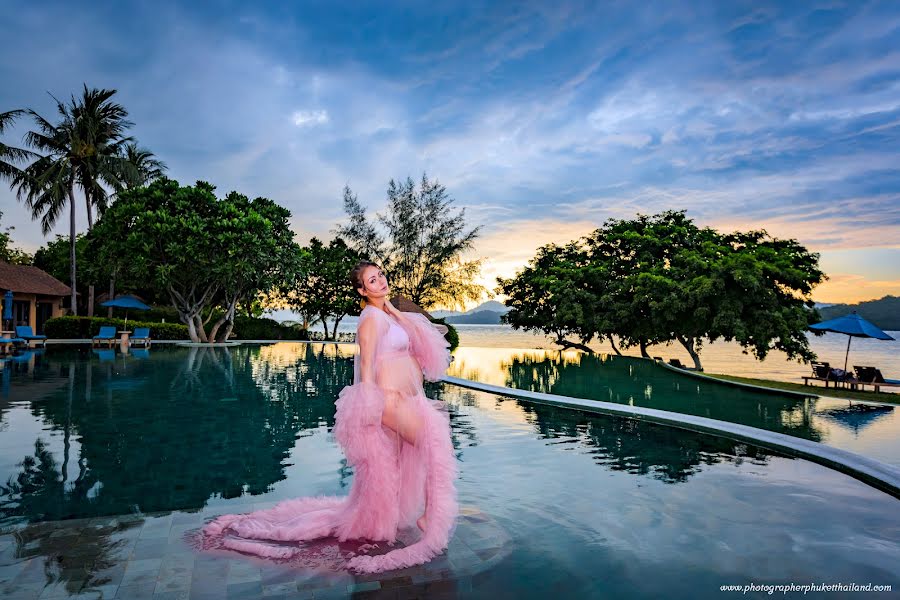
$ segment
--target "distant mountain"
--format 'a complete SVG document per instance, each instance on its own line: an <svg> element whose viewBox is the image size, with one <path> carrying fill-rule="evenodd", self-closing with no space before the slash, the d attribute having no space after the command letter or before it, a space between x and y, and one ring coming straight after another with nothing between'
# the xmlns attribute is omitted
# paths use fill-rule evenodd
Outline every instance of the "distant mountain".
<svg viewBox="0 0 900 600"><path fill-rule="evenodd" d="M430 315L436 318L441 318L459 315L465 314L459 311L445 310L434 310L432 311L428 311Z"/></svg>
<svg viewBox="0 0 900 600"><path fill-rule="evenodd" d="M456 324L501 324L500 318L502 314L498 312L489 310L481 310L454 316L450 316L445 319L447 323Z"/></svg>
<svg viewBox="0 0 900 600"><path fill-rule="evenodd" d="M881 299L863 302L856 304L836 304L823 307L817 306L823 320L827 320L845 315L855 310L860 316L887 331L900 331L900 297L892 296L886 296Z"/></svg>
<svg viewBox="0 0 900 600"><path fill-rule="evenodd" d="M473 320L450 320L460 317L471 317L479 313L486 312L497 313L499 316L508 312L511 309L500 302L494 300L485 302L469 311L463 312L447 310L441 310L429 311L431 315L437 318L447 318L450 323L495 323L492 319L496 318L489 315L482 315ZM499 319L495 322L499 324Z"/></svg>
<svg viewBox="0 0 900 600"><path fill-rule="evenodd" d="M505 314L511 310L511 309L502 303L497 301L491 300L492 301L487 301L467 312L466 314L473 314L480 311L490 311Z"/></svg>

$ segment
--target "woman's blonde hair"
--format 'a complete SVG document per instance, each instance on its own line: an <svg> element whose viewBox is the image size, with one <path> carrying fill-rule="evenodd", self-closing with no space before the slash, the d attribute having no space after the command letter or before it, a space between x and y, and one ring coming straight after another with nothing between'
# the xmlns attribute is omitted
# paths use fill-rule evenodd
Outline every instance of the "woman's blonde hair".
<svg viewBox="0 0 900 600"><path fill-rule="evenodd" d="M348 279L355 289L365 288L362 278L362 272L367 268L371 266L381 269L381 267L375 263L365 260L361 260L352 268L348 276ZM364 309L367 303L365 298L360 299L360 307Z"/></svg>

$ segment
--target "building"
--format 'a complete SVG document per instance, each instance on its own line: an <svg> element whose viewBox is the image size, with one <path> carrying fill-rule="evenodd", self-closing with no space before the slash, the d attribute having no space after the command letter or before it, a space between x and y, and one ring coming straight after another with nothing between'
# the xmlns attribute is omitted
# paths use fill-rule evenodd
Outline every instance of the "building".
<svg viewBox="0 0 900 600"><path fill-rule="evenodd" d="M13 322L3 322L3 328L26 325L31 326L37 334L42 334L44 323L50 318L63 315L66 311L63 307L63 300L71 295L71 288L37 267L16 265L0 262L0 301L7 290L12 291L13 297Z"/></svg>

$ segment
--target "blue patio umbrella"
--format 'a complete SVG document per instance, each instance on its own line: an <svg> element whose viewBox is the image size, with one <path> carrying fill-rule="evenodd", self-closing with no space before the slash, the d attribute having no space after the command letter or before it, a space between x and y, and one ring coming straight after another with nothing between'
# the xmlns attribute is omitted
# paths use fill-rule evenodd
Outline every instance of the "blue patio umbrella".
<svg viewBox="0 0 900 600"><path fill-rule="evenodd" d="M128 309L143 310L149 310L151 307L147 305L135 297L130 295L124 295L111 300L101 303L101 306L108 307L116 307L126 309L125 326L127 327Z"/></svg>
<svg viewBox="0 0 900 600"><path fill-rule="evenodd" d="M11 290L7 290L4 296L3 301L3 313L2 317L3 321L9 321L13 319L13 294Z"/></svg>
<svg viewBox="0 0 900 600"><path fill-rule="evenodd" d="M848 336L848 341L847 350L845 356L845 363L844 370L846 373L850 346L853 337L859 337L872 338L882 340L893 340L895 339L871 323L861 317L854 311L853 313L809 326L809 329L817 331L841 333Z"/></svg>

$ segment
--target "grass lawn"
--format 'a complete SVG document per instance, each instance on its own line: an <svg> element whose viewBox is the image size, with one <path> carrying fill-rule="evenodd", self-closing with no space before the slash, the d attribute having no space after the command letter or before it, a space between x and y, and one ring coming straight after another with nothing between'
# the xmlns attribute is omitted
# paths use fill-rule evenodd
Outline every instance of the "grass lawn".
<svg viewBox="0 0 900 600"><path fill-rule="evenodd" d="M868 391L856 391L832 387L826 388L821 385L815 385L805 386L800 383L792 383L779 381L749 378L718 374L703 373L705 375L719 379L772 388L826 396L854 400L871 400L895 404L900 404L900 394Z"/></svg>

